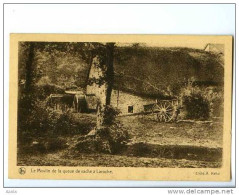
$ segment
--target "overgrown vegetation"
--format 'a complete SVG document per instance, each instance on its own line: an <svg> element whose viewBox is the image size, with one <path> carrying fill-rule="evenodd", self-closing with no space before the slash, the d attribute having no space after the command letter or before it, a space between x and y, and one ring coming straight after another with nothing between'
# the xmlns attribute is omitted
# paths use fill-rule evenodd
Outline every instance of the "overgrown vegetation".
<svg viewBox="0 0 239 195"><path fill-rule="evenodd" d="M29 136L27 141L25 138L24 142L19 142L19 153L37 154L53 152L67 148L68 146L65 139L58 137L47 137L49 136L43 137L34 137L36 136L31 137Z"/></svg>
<svg viewBox="0 0 239 195"><path fill-rule="evenodd" d="M65 148L67 143L58 137L62 137L76 135L83 135L82 140L80 140L77 146L80 152L93 152L97 151L105 153L118 153L126 144L129 136L127 131L120 122L116 120L116 116L119 114L119 110L112 108L114 107L109 106L105 109L104 118L104 128L98 131L94 137L89 136L85 137L89 131L95 127L95 121L83 120L78 120L71 111L61 112L55 111L47 106L47 100L42 100L44 94L48 94L48 87L43 86L39 86L31 93L22 95L19 100L18 121L18 143L22 151L30 153L34 152L49 152ZM40 90L42 93L38 94Z"/></svg>
<svg viewBox="0 0 239 195"><path fill-rule="evenodd" d="M37 101L37 102L34 108L29 113L23 114L23 112L22 111L19 115L19 121L18 125L20 133L25 132L27 132L31 134L42 135L46 134L51 135L64 135L81 134L87 134L94 124L89 124L87 120L86 122L76 120L71 112L67 111L68 112L58 112L51 110L53 109L46 108L46 106L43 102Z"/></svg>
<svg viewBox="0 0 239 195"><path fill-rule="evenodd" d="M196 119L205 120L209 118L209 102L203 98L204 97L200 94L192 94L189 96L184 96L183 99L183 104L187 113L186 114L186 118L189 119Z"/></svg>
<svg viewBox="0 0 239 195"><path fill-rule="evenodd" d="M219 87L207 86L202 86L194 85L194 80L190 80L185 86L181 88L179 96L182 104L182 109L181 118L190 119L206 120L215 117L222 117L223 115L223 91Z"/></svg>
<svg viewBox="0 0 239 195"><path fill-rule="evenodd" d="M47 106L47 100L44 100L48 94L49 87L44 86L37 86L30 94L23 93L19 99L18 104L18 141L19 147L27 152L31 152L32 150L38 152L48 152L64 148L65 146L65 140L58 138L63 136L82 135L86 134L94 127L95 123L94 121L81 120L77 120L74 116L70 111L63 112L59 112L55 111Z"/></svg>
<svg viewBox="0 0 239 195"><path fill-rule="evenodd" d="M107 126L117 124L116 119L116 117L120 114L120 110L116 108L111 107L113 106L108 105L108 107L107 105L104 111L104 119L103 124L105 125L109 125Z"/></svg>
<svg viewBox="0 0 239 195"><path fill-rule="evenodd" d="M119 110L115 109L111 106L107 106L104 113L106 117L103 123L104 124L103 128L96 130L96 132L94 135L81 138L76 146L77 149L81 152L98 152L114 154L119 152L123 150L128 142L130 137L129 136L127 129L119 122L121 121L116 120L116 116L119 114Z"/></svg>

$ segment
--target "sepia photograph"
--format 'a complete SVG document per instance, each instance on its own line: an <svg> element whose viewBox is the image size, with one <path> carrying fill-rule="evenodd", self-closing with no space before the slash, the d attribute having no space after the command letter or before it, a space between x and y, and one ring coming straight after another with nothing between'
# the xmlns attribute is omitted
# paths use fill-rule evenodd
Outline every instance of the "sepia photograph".
<svg viewBox="0 0 239 195"><path fill-rule="evenodd" d="M225 101L225 97L230 100L232 44L232 37L228 36L195 37L177 36L169 36L168 45L165 36L147 37L130 39L133 35L123 41L124 37L96 41L98 37L91 41L83 38L79 41L68 39L66 34L64 39L52 40L24 40L13 41L15 48L14 67L15 87L12 91L16 107L14 107L16 121L15 130L11 129L16 139L10 136L10 143L14 154L8 158L16 157L14 161L18 174L23 177L25 172L50 174L51 170L42 167L70 167L74 169L79 167L98 168L95 172L102 174L114 174L112 170L103 168L142 168L146 171L151 168L159 170L170 168L172 170L201 170L194 172L195 178L205 174L210 176L221 175L220 169L226 166L226 178L230 177L230 127L230 101ZM213 172L207 172L206 169L213 169ZM27 167L36 167L27 171ZM92 169L87 169L90 174ZM179 175L173 178L183 177ZM16 142L13 146L11 142Z"/></svg>

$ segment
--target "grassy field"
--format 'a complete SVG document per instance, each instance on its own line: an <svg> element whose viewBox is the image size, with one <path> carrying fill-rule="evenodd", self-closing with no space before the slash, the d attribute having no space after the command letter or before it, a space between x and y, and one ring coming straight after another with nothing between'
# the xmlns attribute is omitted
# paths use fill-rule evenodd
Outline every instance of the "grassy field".
<svg viewBox="0 0 239 195"><path fill-rule="evenodd" d="M201 122L189 122L159 123L154 121L152 117L129 116L127 117L120 117L118 118L124 125L128 129L131 139L127 149L120 154L115 155L105 154L93 154L81 153L75 150L73 146L76 144L80 135L73 135L65 137L68 147L54 152L36 153L32 154L26 153L21 153L18 157L18 165L47 166L82 166L133 167L215 167L221 167L222 143L222 124L217 122L209 122L205 123ZM84 120L85 117L88 120L95 120L95 115L76 115L76 120Z"/></svg>
<svg viewBox="0 0 239 195"><path fill-rule="evenodd" d="M153 117L149 116L144 117L138 116L129 116L125 117L119 117L119 119L129 130L133 142L145 142L153 144L168 145L186 145L201 146L205 147L214 148L222 147L223 124L219 122L191 122L193 121L185 122L163 123L156 122Z"/></svg>

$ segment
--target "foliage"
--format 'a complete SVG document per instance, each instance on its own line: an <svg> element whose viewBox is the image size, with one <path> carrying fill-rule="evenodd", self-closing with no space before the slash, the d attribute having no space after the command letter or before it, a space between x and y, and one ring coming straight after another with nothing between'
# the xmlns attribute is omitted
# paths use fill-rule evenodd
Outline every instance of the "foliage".
<svg viewBox="0 0 239 195"><path fill-rule="evenodd" d="M38 98L41 100L45 100L50 94L54 94L54 93L58 94L62 94L64 93L64 89L63 89L59 86L52 84L46 84L42 85L39 85L35 87L35 93L37 93Z"/></svg>
<svg viewBox="0 0 239 195"><path fill-rule="evenodd" d="M53 137L46 137L39 139L33 137L31 140L31 142L29 143L22 142L20 147L18 148L20 149L19 153L35 153L33 154L40 153L55 152L55 151L63 149L69 146L67 144L65 140L66 139L55 137L51 136Z"/></svg>
<svg viewBox="0 0 239 195"><path fill-rule="evenodd" d="M27 103L29 99L28 95L27 98L22 98L21 102L19 101L18 131L18 146L21 151L19 152L23 152L32 153L37 152L41 153L50 152L62 149L66 147L65 139L61 139L58 137L62 136L83 135L88 133L93 127L95 125L94 122L87 120L79 120L73 116L73 114L69 112L65 112L61 113L56 112L51 109L47 108L45 102L38 100L33 101L30 99L32 102L31 107L23 107L27 104L22 104L23 102Z"/></svg>
<svg viewBox="0 0 239 195"><path fill-rule="evenodd" d="M19 81L26 80L26 83L30 82L34 85L43 79L48 79L48 84L55 84L59 85L63 88L81 87L85 87L87 83L87 78L92 60L96 55L101 56L100 61L105 65L105 61L106 51L107 47L103 44L95 42L49 42L19 42ZM28 60L31 56L31 61Z"/></svg>
<svg viewBox="0 0 239 195"><path fill-rule="evenodd" d="M184 96L183 99L183 105L184 105L187 112L186 117L188 119L198 119L205 120L209 118L209 111L210 113L209 106L209 102L203 98L203 96L199 94L192 94L189 96Z"/></svg>
<svg viewBox="0 0 239 195"><path fill-rule="evenodd" d="M127 130L123 125L118 122L114 124L115 125L105 127L97 131L95 135L93 136L86 136L79 139L77 144L76 147L79 152L88 153L93 153L98 152L105 153L114 154L118 153L124 149L130 138Z"/></svg>
<svg viewBox="0 0 239 195"><path fill-rule="evenodd" d="M119 114L119 110L115 109L111 106L106 106L104 114L104 118L103 127L100 129L96 130L96 131L95 135L84 137L82 137L84 138L77 141L79 141L76 147L80 152L98 152L114 154L119 152L125 148L129 140L129 135L127 130L120 122L116 120L116 116Z"/></svg>
<svg viewBox="0 0 239 195"><path fill-rule="evenodd" d="M214 87L209 87L202 91L203 97L209 101L210 109L210 117L222 117L224 113L223 114L224 108L224 104L223 89L219 89Z"/></svg>
<svg viewBox="0 0 239 195"><path fill-rule="evenodd" d="M71 114L69 113L71 112L62 112L64 113L60 114L57 120L56 127L55 125L54 132L57 134L64 135L74 133L75 129L73 123L73 119Z"/></svg>
<svg viewBox="0 0 239 195"><path fill-rule="evenodd" d="M70 135L79 134L83 134L83 135L88 133L94 125L94 124L89 121L81 120L77 120L70 111L66 111L68 112L64 112L59 115L54 129L54 133L60 135Z"/></svg>
<svg viewBox="0 0 239 195"><path fill-rule="evenodd" d="M56 123L57 118L57 114L55 113L51 110L46 107L46 98L51 91L56 91L59 89L54 86L45 85L43 86L36 86L32 89L30 93L23 92L20 96L18 102L18 129L20 133L25 132L31 132L36 134L36 135L45 133L53 129Z"/></svg>
<svg viewBox="0 0 239 195"><path fill-rule="evenodd" d="M18 103L19 107L18 116L18 127L19 135L27 132L35 136L47 134L48 135L58 135L81 134L86 134L92 128L93 124L88 121L81 121L74 118L73 114L68 111L61 113L56 112L46 106L46 101L43 101L36 98L36 95L32 94L30 95L22 96Z"/></svg>
<svg viewBox="0 0 239 195"><path fill-rule="evenodd" d="M180 93L180 98L183 105L183 110L187 112L185 117L189 119L200 119L205 120L212 117L218 117L223 115L223 93L222 89L219 88L221 87L214 87L212 86L206 87L195 85L193 79L186 84L186 86L182 87Z"/></svg>
<svg viewBox="0 0 239 195"><path fill-rule="evenodd" d="M107 105L104 110L104 116L103 125L111 125L115 124L116 117L120 114L120 110L110 105Z"/></svg>
<svg viewBox="0 0 239 195"><path fill-rule="evenodd" d="M109 153L114 154L119 152L123 149L124 149L129 139L129 135L127 130L120 122L116 122L116 123L110 126L108 126L98 131L96 135L96 142L97 148L96 146L97 151L99 151L105 153Z"/></svg>
<svg viewBox="0 0 239 195"><path fill-rule="evenodd" d="M127 143L129 137L127 129L118 121L117 122L116 118L120 112L119 110L115 108L110 105L107 105L104 110L103 127L102 129L98 130L95 138L96 146L96 150L101 152L108 153L116 153L123 149Z"/></svg>
<svg viewBox="0 0 239 195"><path fill-rule="evenodd" d="M50 152L51 152L63 149L67 147L67 144L65 139L62 138L58 138L53 137L49 138L45 144L46 150Z"/></svg>
<svg viewBox="0 0 239 195"><path fill-rule="evenodd" d="M202 50L186 48L149 48L144 45L135 43L126 47L119 46L114 48L114 71L121 76L115 76L113 84L121 89L129 89L134 92L151 95L171 95L167 93L167 87L172 87L174 92L181 88L176 85L180 85L192 76L196 76L200 81L214 81L223 83L223 68L217 60L215 56ZM36 78L36 82L47 76L51 83L59 85L63 88L78 87L85 87L87 83L87 78L92 60L97 54L101 56L99 65L105 65L106 49L106 43L82 42L35 42L33 66L32 71ZM26 69L26 63L29 56L29 42L21 42L19 45L19 79L25 79ZM104 83L101 78L93 81L100 84Z"/></svg>

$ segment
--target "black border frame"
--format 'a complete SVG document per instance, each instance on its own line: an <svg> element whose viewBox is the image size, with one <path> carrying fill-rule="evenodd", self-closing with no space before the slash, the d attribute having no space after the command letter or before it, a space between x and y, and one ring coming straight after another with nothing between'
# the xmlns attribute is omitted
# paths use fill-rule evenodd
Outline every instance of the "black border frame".
<svg viewBox="0 0 239 195"><path fill-rule="evenodd" d="M4 14L4 6L10 4L26 4L24 5L33 4L39 5L42 4L52 4L50 5L59 4L87 4L89 5L94 4L99 5L104 4L102 5L112 4L116 5L131 4L178 4L227 4L233 4L235 8L235 36L233 36L232 43L232 94L232 109L234 106L235 112L235 184L233 187L222 187L224 188L236 188L237 184L236 177L236 145L236 116L236 26L236 3L2 3L3 7L3 74L3 124L3 139L2 137L3 145L3 189L26 188L143 188L141 187L124 187L120 186L108 187L98 187L94 186L90 187L5 187L4 184L4 155L5 157L4 150L4 64ZM172 188L219 188L223 188L221 187L183 187L177 186L175 187L169 187ZM235 78L235 105L233 105L233 88L234 76ZM170 188L168 187L162 187L157 186L153 187L146 187L149 188ZM231 121L231 125L232 123L234 121ZM235 71L235 76L234 74ZM233 117L233 112L232 115ZM185 181L180 181L183 182Z"/></svg>

